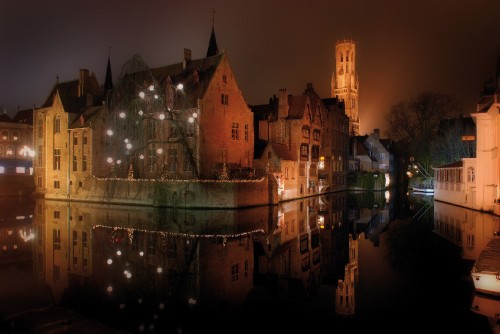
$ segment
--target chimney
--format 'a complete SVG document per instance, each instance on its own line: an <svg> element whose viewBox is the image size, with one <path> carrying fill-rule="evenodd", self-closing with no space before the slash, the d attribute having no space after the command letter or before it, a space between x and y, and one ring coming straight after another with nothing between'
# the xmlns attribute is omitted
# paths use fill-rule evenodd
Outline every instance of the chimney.
<svg viewBox="0 0 500 334"><path fill-rule="evenodd" d="M184 48L184 54L183 65L183 69L187 67L187 65L191 60L191 50L186 48Z"/></svg>
<svg viewBox="0 0 500 334"><path fill-rule="evenodd" d="M87 80L88 82L89 75L89 71L86 69L80 69L79 74L78 96L79 97L83 96L85 92L85 87Z"/></svg>
<svg viewBox="0 0 500 334"><path fill-rule="evenodd" d="M278 117L279 119L284 118L288 116L288 100L287 89L279 89L279 94L278 99L279 97Z"/></svg>

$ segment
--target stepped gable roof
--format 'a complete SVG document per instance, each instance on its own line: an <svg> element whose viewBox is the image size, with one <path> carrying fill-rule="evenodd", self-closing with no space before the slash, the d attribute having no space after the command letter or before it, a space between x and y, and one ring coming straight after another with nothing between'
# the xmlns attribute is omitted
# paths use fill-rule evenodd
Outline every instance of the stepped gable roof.
<svg viewBox="0 0 500 334"><path fill-rule="evenodd" d="M444 165L433 168L434 169L451 168L458 168L463 167L463 161L461 160L454 162Z"/></svg>
<svg viewBox="0 0 500 334"><path fill-rule="evenodd" d="M89 75L88 80L86 80L84 89L86 93L79 97L79 81L78 79L62 82L57 82L54 86L42 107L43 108L52 107L57 91L58 92L65 111L72 113L81 113L88 105L87 94L91 94L92 98L92 105L102 104L102 93L99 85L94 73Z"/></svg>
<svg viewBox="0 0 500 334"><path fill-rule="evenodd" d="M290 96L288 97L289 101L289 108L288 119L302 119L304 115L305 112L308 99L308 96L304 95L300 95L302 96Z"/></svg>
<svg viewBox="0 0 500 334"><path fill-rule="evenodd" d="M13 122L23 124L33 125L33 109L24 109L26 110L21 110L16 113L16 114L12 119Z"/></svg>
<svg viewBox="0 0 500 334"><path fill-rule="evenodd" d="M203 98L214 74L216 69L225 57L225 53L223 52L217 55L200 59L190 60L185 63L183 62L152 69L150 71L162 88L167 88L169 77L174 86L180 83L184 86L183 91L185 95L186 99L175 99L174 106L179 108L187 106L182 103L188 103L187 107L197 107L197 100Z"/></svg>
<svg viewBox="0 0 500 334"><path fill-rule="evenodd" d="M0 122L12 122L12 120L8 114L6 113L1 113L0 116Z"/></svg>
<svg viewBox="0 0 500 334"><path fill-rule="evenodd" d="M283 160L295 160L292 153L289 149L285 144L273 143L271 143L271 145L273 149L279 158Z"/></svg>

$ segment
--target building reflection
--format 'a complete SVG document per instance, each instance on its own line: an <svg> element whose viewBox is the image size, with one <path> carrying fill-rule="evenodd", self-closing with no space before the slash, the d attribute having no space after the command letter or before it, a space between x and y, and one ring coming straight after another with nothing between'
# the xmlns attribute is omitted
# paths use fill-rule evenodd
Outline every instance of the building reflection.
<svg viewBox="0 0 500 334"><path fill-rule="evenodd" d="M352 267L356 236L351 233L346 207L346 193L339 193L286 202L279 205L237 210L178 210L174 209L80 203L39 199L33 205L33 227L37 237L32 254L36 276L50 287L55 303L114 324L119 321L125 328L146 328L150 326L161 326L163 318L188 312L215 311L234 312L241 308L256 285L265 286L285 297L307 297L316 292L321 283L336 285L341 280L349 280L346 265Z"/></svg>
<svg viewBox="0 0 500 334"><path fill-rule="evenodd" d="M470 260L475 260L481 251L500 229L500 217L498 216L438 201L434 201L434 232L458 246L462 249L463 259Z"/></svg>
<svg viewBox="0 0 500 334"><path fill-rule="evenodd" d="M471 261L475 261L488 242L499 235L500 229L500 217L492 214L469 209L438 201L434 201L434 232L461 248L462 252L462 258ZM491 296L473 291L473 298L471 304L471 311L486 317L493 332L496 333L500 332L500 323L499 319L500 311L500 299L495 296Z"/></svg>
<svg viewBox="0 0 500 334"><path fill-rule="evenodd" d="M34 201L30 200L23 200L17 197L5 197L0 202L0 211L2 214L0 218L0 264L18 264L29 263L32 258L34 239L35 235L33 227L33 215Z"/></svg>

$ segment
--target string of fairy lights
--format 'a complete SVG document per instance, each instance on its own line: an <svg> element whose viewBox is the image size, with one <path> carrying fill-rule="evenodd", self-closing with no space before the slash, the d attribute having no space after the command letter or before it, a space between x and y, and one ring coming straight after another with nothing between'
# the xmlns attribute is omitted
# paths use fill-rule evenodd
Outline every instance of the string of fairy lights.
<svg viewBox="0 0 500 334"><path fill-rule="evenodd" d="M194 161L192 149L185 139L186 132L197 123L198 113L196 108L186 108L179 110L174 110L174 99L186 100L185 86L180 82L174 84L168 76L165 86L160 85L140 56L136 55L126 64L116 87L110 94L109 113L105 130L108 146L107 153L105 157L112 177L122 177L126 176L130 179L134 177L144 178L145 170L155 173L160 166L159 172L164 171L167 164L177 164L176 158L168 157L166 149L181 144L184 149L183 154L189 154L191 163ZM194 176L197 177L197 171L196 166L191 166L194 170ZM142 170L134 174L133 166ZM178 106L183 104L177 102ZM177 166L173 169L177 171Z"/></svg>

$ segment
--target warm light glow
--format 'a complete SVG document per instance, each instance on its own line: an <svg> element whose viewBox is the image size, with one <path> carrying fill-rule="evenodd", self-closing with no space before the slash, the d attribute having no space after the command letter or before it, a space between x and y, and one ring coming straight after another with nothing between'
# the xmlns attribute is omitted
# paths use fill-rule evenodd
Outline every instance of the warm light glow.
<svg viewBox="0 0 500 334"><path fill-rule="evenodd" d="M320 159L320 160L318 164L318 169L323 170L325 166L324 157L325 156L321 156Z"/></svg>
<svg viewBox="0 0 500 334"><path fill-rule="evenodd" d="M141 91L139 94L139 97L143 99L145 98L145 93Z"/></svg>
<svg viewBox="0 0 500 334"><path fill-rule="evenodd" d="M125 118L126 115L125 112L120 112L119 117L121 118Z"/></svg>
<svg viewBox="0 0 500 334"><path fill-rule="evenodd" d="M183 90L183 85L184 84L180 83L177 85L177 89L179 90Z"/></svg>
<svg viewBox="0 0 500 334"><path fill-rule="evenodd" d="M325 220L323 215L318 215L318 217L317 222L320 228L323 229L324 229L324 220Z"/></svg>
<svg viewBox="0 0 500 334"><path fill-rule="evenodd" d="M27 242L35 238L35 235L30 229L29 233L25 233L27 232L23 230L20 230L19 233L20 237L25 241L23 242Z"/></svg>
<svg viewBox="0 0 500 334"><path fill-rule="evenodd" d="M139 157L141 160L144 159L144 155L142 153Z"/></svg>
<svg viewBox="0 0 500 334"><path fill-rule="evenodd" d="M113 159L110 157L108 157L107 160L108 163L113 163Z"/></svg>
<svg viewBox="0 0 500 334"><path fill-rule="evenodd" d="M125 140L124 138L124 142L127 143L130 141L126 138Z"/></svg>
<svg viewBox="0 0 500 334"><path fill-rule="evenodd" d="M142 250L139 254L140 256L144 256L144 252Z"/></svg>
<svg viewBox="0 0 500 334"><path fill-rule="evenodd" d="M121 160L117 160L116 162L117 164L121 164Z"/></svg>
<svg viewBox="0 0 500 334"><path fill-rule="evenodd" d="M107 131L107 135L112 136L113 135L113 131L109 129Z"/></svg>
<svg viewBox="0 0 500 334"><path fill-rule="evenodd" d="M113 288L110 284L107 288L107 292L109 292L109 293L113 291Z"/></svg>
<svg viewBox="0 0 500 334"><path fill-rule="evenodd" d="M162 154L163 153L163 149L162 148L158 148L157 151L158 154Z"/></svg>
<svg viewBox="0 0 500 334"><path fill-rule="evenodd" d="M116 253L119 257L122 253L119 249Z"/></svg>
<svg viewBox="0 0 500 334"><path fill-rule="evenodd" d="M195 111L192 115L193 118L197 118L198 116L196 112Z"/></svg>
<svg viewBox="0 0 500 334"><path fill-rule="evenodd" d="M165 118L165 113L164 115L163 113L159 115L159 119L162 120L166 119Z"/></svg>
<svg viewBox="0 0 500 334"><path fill-rule="evenodd" d="M156 94L154 96L155 99L158 99L159 96Z"/></svg>
<svg viewBox="0 0 500 334"><path fill-rule="evenodd" d="M163 269L160 267L157 268L157 273L162 273Z"/></svg>
<svg viewBox="0 0 500 334"><path fill-rule="evenodd" d="M193 117L189 117L188 121L190 122L188 123L193 123L194 122L194 118Z"/></svg>
<svg viewBox="0 0 500 334"><path fill-rule="evenodd" d="M149 88L150 91L154 91L154 85L150 85Z"/></svg>
<svg viewBox="0 0 500 334"><path fill-rule="evenodd" d="M131 149L132 148L132 144L130 143L129 143L126 145L127 149Z"/></svg>
<svg viewBox="0 0 500 334"><path fill-rule="evenodd" d="M114 262L113 261L112 259L108 259L107 262L108 265L110 265Z"/></svg>
<svg viewBox="0 0 500 334"><path fill-rule="evenodd" d="M385 187L388 187L390 184L390 176L387 172L385 175Z"/></svg>
<svg viewBox="0 0 500 334"><path fill-rule="evenodd" d="M143 115L143 111L141 110L140 109L138 113L141 117Z"/></svg>

